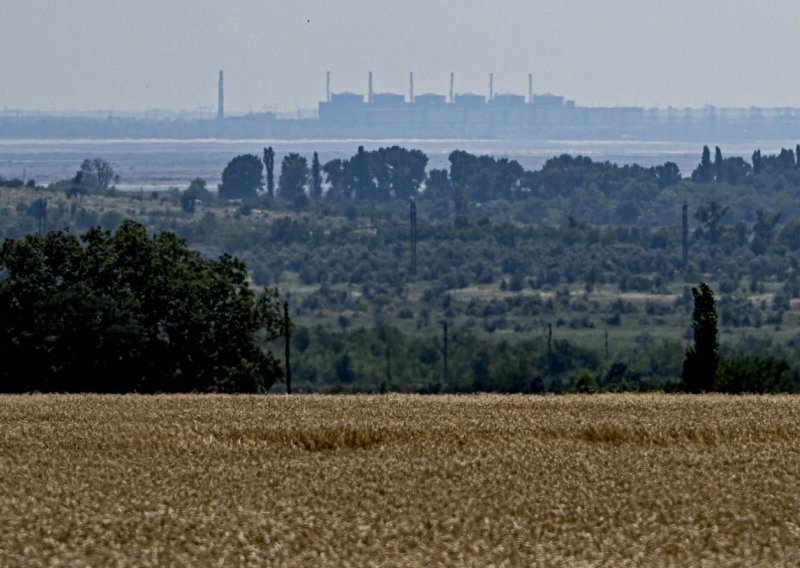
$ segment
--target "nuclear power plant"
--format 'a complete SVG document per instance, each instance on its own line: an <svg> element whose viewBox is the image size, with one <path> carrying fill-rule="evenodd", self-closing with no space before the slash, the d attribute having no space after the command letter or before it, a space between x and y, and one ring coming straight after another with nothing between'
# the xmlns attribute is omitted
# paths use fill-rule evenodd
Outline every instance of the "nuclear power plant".
<svg viewBox="0 0 800 568"><path fill-rule="evenodd" d="M330 70L325 74L325 95L313 113L283 114L265 112L231 116L225 109L224 72L218 72L217 107L214 116L162 117L99 114L92 116L82 115L0 112L0 138L123 138L330 139L498 139L521 140L575 140L604 139L712 141L716 143L757 140L800 139L800 108L720 108L708 106L702 108L584 107L560 95L534 92L534 75L527 74L527 95L509 92L495 92L495 73L488 73L486 92L457 92L456 73L449 73L449 93L415 93L414 71L408 73L408 94L375 90L376 77L371 70L366 72L366 92L331 91L332 77Z"/></svg>
<svg viewBox="0 0 800 568"><path fill-rule="evenodd" d="M455 73L450 72L450 87L448 95L434 93L414 94L414 72L409 73L408 98L399 93L375 92L373 72L367 74L367 96L348 91L332 93L330 71L326 76L326 97L318 106L318 133L336 132L336 137L394 138L493 139L611 139L620 138L643 139L713 139L794 138L800 135L800 109L792 108L767 109L755 108L717 108L708 106L701 109L651 108L623 106L607 107L582 107L562 96L549 93L535 94L533 75L528 73L528 96L514 93L495 93L495 74L489 73L486 93L456 92Z"/></svg>
<svg viewBox="0 0 800 568"><path fill-rule="evenodd" d="M488 75L488 90L486 95L468 92L455 93L455 74L451 72L449 96L435 93L414 94L414 72L409 73L408 97L398 93L374 91L373 72L367 72L367 96L351 92L330 93L330 73L326 79L326 99L318 104L318 121L321 128L334 130L348 136L385 137L460 138L534 137L559 132L566 134L572 131L577 135L582 125L598 126L603 122L616 126L634 127L642 116L642 109L621 107L610 109L597 109L591 117L582 109L576 107L574 102L552 94L533 94L533 75L528 75L528 96L494 92L494 73Z"/></svg>

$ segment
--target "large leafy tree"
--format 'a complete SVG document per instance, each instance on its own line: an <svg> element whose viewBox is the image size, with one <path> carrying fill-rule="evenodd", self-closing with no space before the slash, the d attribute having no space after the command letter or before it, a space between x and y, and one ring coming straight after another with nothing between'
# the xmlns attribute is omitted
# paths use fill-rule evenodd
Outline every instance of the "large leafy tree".
<svg viewBox="0 0 800 568"><path fill-rule="evenodd" d="M245 264L228 254L211 260L191 250L176 235L165 232L150 238L142 225L126 220L114 233L94 227L79 237L66 232L51 232L47 236L33 235L17 240L6 240L0 251L0 266L4 275L0 285L0 391L142 392L173 391L258 392L269 388L282 373L274 357L260 348L258 341L280 336L280 311L276 290L257 292L250 287Z"/></svg>
<svg viewBox="0 0 800 568"><path fill-rule="evenodd" d="M76 185L94 189L100 191L104 191L108 189L112 183L116 183L119 179L109 162L101 158L84 159L72 182Z"/></svg>
<svg viewBox="0 0 800 568"><path fill-rule="evenodd" d="M284 199L293 200L305 195L305 188L309 179L309 168L306 158L296 153L290 153L283 157L281 164L281 171L279 181L279 188L280 194Z"/></svg>
<svg viewBox="0 0 800 568"><path fill-rule="evenodd" d="M424 180L428 157L420 150L410 150L397 146L367 151L360 145L356 154L348 160L335 159L325 164L323 168L330 186L327 197L334 200L353 199L362 201L385 202L395 199L405 200L417 195Z"/></svg>
<svg viewBox="0 0 800 568"><path fill-rule="evenodd" d="M242 199L246 200L255 198L259 190L263 188L263 165L261 160L257 155L244 154L233 158L227 165L222 174L222 182L218 187L220 199Z"/></svg>
<svg viewBox="0 0 800 568"><path fill-rule="evenodd" d="M407 200L417 194L421 185L425 178L425 169L429 158L419 150L409 150L396 146L387 148L381 148L376 152L371 152L371 165L379 188L384 189L378 193L386 198Z"/></svg>
<svg viewBox="0 0 800 568"><path fill-rule="evenodd" d="M477 202L489 201L501 198L505 199L512 198L520 189L521 180L525 172L521 165L516 161L503 158L496 159L490 156L475 156L464 151L456 150L451 153L449 157L450 165L450 178L453 184L464 187L470 199Z"/></svg>

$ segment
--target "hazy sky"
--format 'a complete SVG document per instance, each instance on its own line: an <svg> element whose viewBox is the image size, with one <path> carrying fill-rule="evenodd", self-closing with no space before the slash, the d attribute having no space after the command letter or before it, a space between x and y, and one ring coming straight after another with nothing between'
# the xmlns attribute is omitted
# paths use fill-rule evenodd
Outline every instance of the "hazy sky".
<svg viewBox="0 0 800 568"><path fill-rule="evenodd" d="M366 92L367 72L373 70L376 91L408 92L408 71L415 71L415 93L448 91L450 70L456 73L456 92L488 93L488 72L495 73L495 92L527 93L527 73L534 74L534 91L561 94L581 105L694 106L800 106L800 1L685 0L400 0L226 0L0 0L0 108L59 110L102 109L215 109L217 72L224 69L228 111L311 108L325 96L325 70L332 72L332 90Z"/></svg>

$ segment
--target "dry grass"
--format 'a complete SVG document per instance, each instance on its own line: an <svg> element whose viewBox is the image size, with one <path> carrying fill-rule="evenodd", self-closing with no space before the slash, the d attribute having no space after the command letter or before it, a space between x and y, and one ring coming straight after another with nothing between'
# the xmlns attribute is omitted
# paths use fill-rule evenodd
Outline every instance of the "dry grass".
<svg viewBox="0 0 800 568"><path fill-rule="evenodd" d="M407 565L614 565L739 565L756 566L797 565L800 561L800 399L792 397L665 396L527 397L516 396L422 397L392 395L343 397L105 396L42 396L0 397L0 566Z"/></svg>

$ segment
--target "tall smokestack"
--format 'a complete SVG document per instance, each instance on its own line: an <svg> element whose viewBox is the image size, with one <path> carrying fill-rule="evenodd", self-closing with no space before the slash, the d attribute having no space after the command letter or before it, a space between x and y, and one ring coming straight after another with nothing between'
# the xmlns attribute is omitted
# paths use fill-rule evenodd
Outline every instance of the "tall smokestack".
<svg viewBox="0 0 800 568"><path fill-rule="evenodd" d="M373 76L372 71L368 71L368 97L367 102L372 104L373 100Z"/></svg>
<svg viewBox="0 0 800 568"><path fill-rule="evenodd" d="M450 72L450 86L449 95L450 103L454 103L454 72Z"/></svg>
<svg viewBox="0 0 800 568"><path fill-rule="evenodd" d="M489 73L489 100L490 102L493 98L493 73Z"/></svg>
<svg viewBox="0 0 800 568"><path fill-rule="evenodd" d="M330 71L326 71L326 102L330 102L331 98L330 89Z"/></svg>
<svg viewBox="0 0 800 568"><path fill-rule="evenodd" d="M224 119L224 84L223 71L221 70L219 71L218 86L218 100L217 119Z"/></svg>
<svg viewBox="0 0 800 568"><path fill-rule="evenodd" d="M532 103L533 101L533 82L532 75L530 72L528 75L528 103Z"/></svg>
<svg viewBox="0 0 800 568"><path fill-rule="evenodd" d="M413 71L409 73L409 103L413 103L414 101L414 84Z"/></svg>

